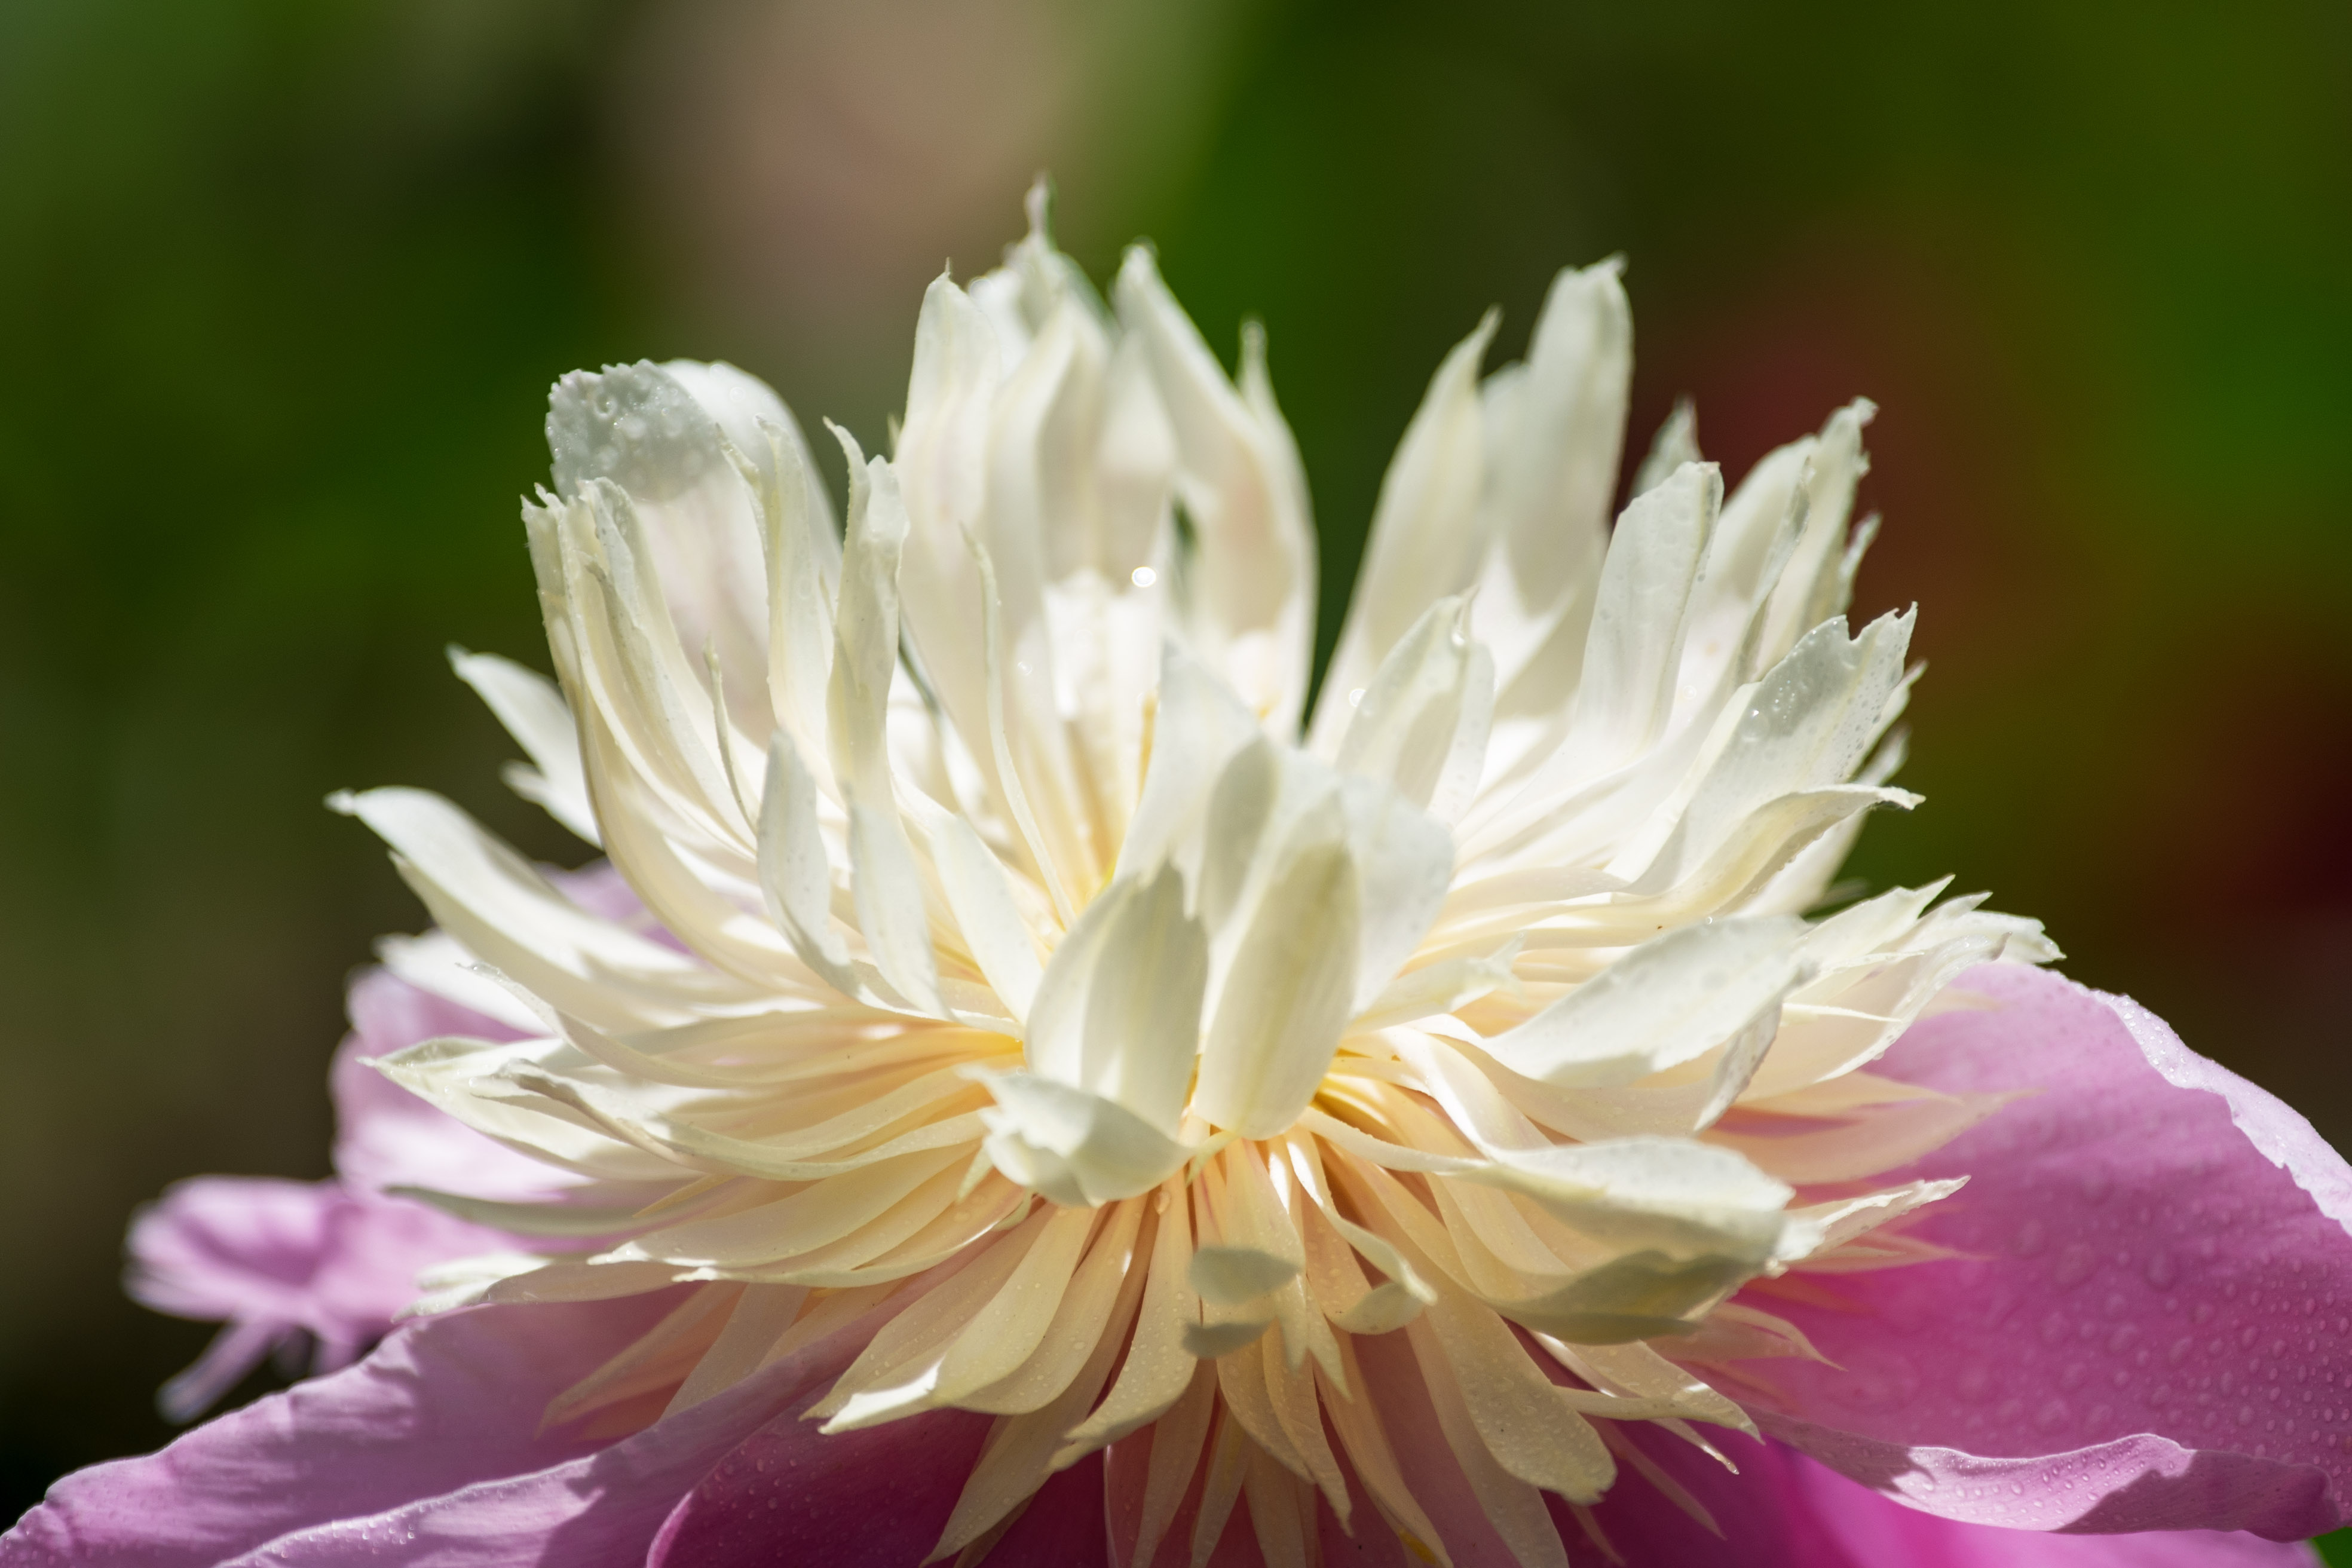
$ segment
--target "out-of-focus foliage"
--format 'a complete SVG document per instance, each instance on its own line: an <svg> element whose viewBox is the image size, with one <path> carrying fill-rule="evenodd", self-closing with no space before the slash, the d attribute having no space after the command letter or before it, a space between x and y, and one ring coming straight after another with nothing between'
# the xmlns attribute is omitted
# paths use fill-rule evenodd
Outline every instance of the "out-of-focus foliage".
<svg viewBox="0 0 2352 1568"><path fill-rule="evenodd" d="M340 1032L340 985L376 931L417 923L379 850L320 805L337 784L415 776L458 792L548 854L563 840L486 788L503 742L446 676L445 640L528 649L536 612L513 500L543 468L536 414L552 367L625 353L635 338L596 215L590 26L554 5L312 5L240 0L23 0L0 10L0 334L8 360L0 392L0 1245L14 1260L0 1291L0 1513L22 1508L62 1468L161 1441L151 1389L205 1334L130 1306L115 1285L123 1219L171 1178L209 1170L320 1173L329 1133L320 1070Z"/></svg>
<svg viewBox="0 0 2352 1568"><path fill-rule="evenodd" d="M1866 497L1888 515L1862 607L1923 602L1914 817L1874 826L1854 869L1879 884L1943 873L2049 921L2079 979L2138 994L2187 1037L2352 1142L2352 521L2336 468L2352 416L2352 14L2331 5L1831 4L1117 5L986 0L1006 47L986 57L934 6L800 7L782 0L20 0L0 10L0 1512L12 1513L62 1468L159 1442L149 1394L202 1340L119 1299L113 1276L127 1211L182 1173L324 1170L323 1064L339 1033L340 984L373 935L421 919L365 833L318 806L332 787L406 781L446 790L540 855L578 853L493 781L507 747L440 660L445 640L531 657L539 637L513 500L544 471L538 426L546 382L573 365L675 353L733 358L879 440L923 279L947 254L968 274L1015 232L1029 159L1064 174L1064 238L1099 274L1139 231L1218 344L1258 313L1314 484L1332 624L1389 450L1441 353L1498 301L1517 343L1554 266L1625 251L1639 331L1636 443L1687 393L1706 448L1736 469L1858 393L1882 403ZM892 215L885 247L859 251L860 212Z"/></svg>

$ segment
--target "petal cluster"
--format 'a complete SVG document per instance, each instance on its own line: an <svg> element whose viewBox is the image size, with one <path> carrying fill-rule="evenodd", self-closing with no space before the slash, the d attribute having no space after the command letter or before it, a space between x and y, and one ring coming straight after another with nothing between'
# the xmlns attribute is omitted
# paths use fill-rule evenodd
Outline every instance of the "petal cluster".
<svg viewBox="0 0 2352 1568"><path fill-rule="evenodd" d="M1565 1563L1572 1542L1691 1563L1707 1531L1765 1531L1790 1562L1869 1561L1927 1529L1797 1457L1790 1444L1926 1511L1988 1523L2305 1532L2333 1521L2342 1466L2307 1420L2252 1456L2227 1508L2172 1482L2230 1433L2216 1415L2181 1444L2111 1430L2136 1404L2070 1382L2031 1418L2098 1453L2010 1519L1991 1503L2022 1394L1960 1397L1927 1458L1909 1391L1937 1342L1977 1344L1989 1381L2033 1303L1959 1331L1949 1284L2034 1159L2010 1130L2035 1090L2074 1085L2057 1030L2075 1026L2147 1102L2148 1136L2212 1117L2151 1089L2131 1018L2031 967L2056 956L2035 924L1916 888L1820 910L1866 812L1916 804L1897 787L1910 614L1849 626L1865 403L1763 459L1728 494L1681 411L1621 484L1632 327L1615 263L1560 274L1520 362L1487 372L1491 316L1441 364L1383 482L1352 605L1319 689L1311 681L1315 554L1304 477L1254 331L1230 379L1138 248L1105 301L1050 243L1041 200L1003 269L926 294L905 416L885 457L835 431L849 476L842 528L803 432L767 388L728 365L644 363L565 377L551 397L552 482L524 510L556 679L486 654L455 660L530 757L509 782L609 856L623 898L550 878L438 796L382 788L337 801L383 836L439 930L386 953L400 983L478 1020L381 1053L373 1065L461 1135L536 1161L540 1187L481 1179L458 1157L398 1189L499 1245L433 1260L427 1318L340 1384L362 1404L488 1357L520 1321L564 1325L511 1379L540 1425L478 1475L534 1527L519 1561L593 1523L622 1563L763 1563L779 1541L856 1542L876 1561L1192 1563L1307 1563L1344 1548L1391 1562ZM2308 1301L2342 1270L2351 1177L2302 1130L2254 1144L2297 1174L2255 1203L2313 1251ZM379 1517L435 1541L499 1527L490 1494L414 1488ZM2138 1387L2179 1299L2090 1328ZM2308 1305L2306 1405L2352 1399L2352 1371ZM330 1521L288 1519L238 1548L325 1563ZM2179 1236L2115 1266L2165 1286L2188 1257ZM1998 1173L1973 1231L1935 1218L1982 1169ZM915 1470L886 1520L844 1502ZM2211 1365L2200 1319L2163 1354ZM2233 1173L2247 1151L2214 1124L2199 1135ZM2296 1416L2282 1386L2242 1422Z"/></svg>

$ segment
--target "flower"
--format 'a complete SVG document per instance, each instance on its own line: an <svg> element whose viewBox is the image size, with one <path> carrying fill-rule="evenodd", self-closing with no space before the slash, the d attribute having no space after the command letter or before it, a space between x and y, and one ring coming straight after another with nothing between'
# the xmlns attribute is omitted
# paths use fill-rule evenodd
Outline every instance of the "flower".
<svg viewBox="0 0 2352 1568"><path fill-rule="evenodd" d="M1421 1562L1559 1564L1591 1548L1636 1563L2283 1563L2341 1518L2352 1464L2352 1174L2290 1110L2188 1051L2144 1011L2051 975L2040 928L1931 889L1893 890L1811 920L1866 811L1894 805L1911 616L1843 617L1869 525L1849 527L1867 404L1763 460L1727 499L1685 413L1662 431L1612 531L1632 334L1615 264L1560 275L1521 363L1481 378L1493 317L1441 364L1383 484L1349 618L1309 710L1314 555L1304 479L1254 333L1230 382L1138 249L1106 307L1048 241L1037 198L1003 270L926 295L905 418L887 459L836 431L851 476L844 536L791 415L729 366L635 364L559 383L549 422L556 483L524 510L558 682L490 658L457 661L533 761L513 782L605 851L644 914L591 907L434 795L389 788L338 800L385 838L441 933L398 953L401 981L514 1026L436 1035L374 1058L392 1084L563 1179L519 1196L450 1157L403 1194L535 1247L438 1262L425 1314L356 1366L220 1419L163 1454L71 1477L9 1537L0 1562L575 1563Z"/></svg>

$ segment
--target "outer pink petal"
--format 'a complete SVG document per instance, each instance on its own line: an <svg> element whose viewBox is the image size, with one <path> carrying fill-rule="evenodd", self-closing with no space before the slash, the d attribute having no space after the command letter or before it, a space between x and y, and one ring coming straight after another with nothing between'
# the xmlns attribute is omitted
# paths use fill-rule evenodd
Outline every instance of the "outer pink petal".
<svg viewBox="0 0 2352 1568"><path fill-rule="evenodd" d="M1772 1445L1779 1459L1776 1479L1790 1493L1801 1497L1823 1530L1860 1568L1898 1563L1912 1568L2314 1568L2319 1559L2307 1544L2269 1541L2252 1534L2192 1530L2127 1534L2080 1534L2048 1532L1958 1522L1905 1506L1782 1446ZM1743 1457L1757 1446L1740 1445Z"/></svg>
<svg viewBox="0 0 2352 1568"><path fill-rule="evenodd" d="M1050 1478L985 1560L990 1568L1071 1568L1108 1563L1105 1458L1097 1452Z"/></svg>
<svg viewBox="0 0 2352 1568"><path fill-rule="evenodd" d="M340 1182L298 1183L275 1179L206 1177L177 1184L134 1218L129 1239L129 1293L154 1310L197 1320L226 1321L228 1326L199 1362L165 1386L160 1400L167 1416L191 1419L296 1330L314 1336L316 1367L331 1371L386 1331L397 1312L415 1299L419 1271L453 1258L499 1248L507 1238L412 1203L352 1191Z"/></svg>
<svg viewBox="0 0 2352 1568"><path fill-rule="evenodd" d="M910 1568L923 1561L939 1538L992 1425L992 1417L959 1411L939 1411L858 1431L824 1436L795 1409L761 1427L700 1481L665 1523L646 1568Z"/></svg>
<svg viewBox="0 0 2352 1568"><path fill-rule="evenodd" d="M945 1266L828 1336L705 1403L615 1442L537 1430L547 1402L637 1336L677 1300L673 1292L578 1305L479 1308L406 1325L353 1371L304 1384L209 1424L157 1456L104 1466L68 1478L0 1546L0 1568L66 1568L67 1564L131 1568L344 1568L392 1561L424 1568L641 1568L662 1524L732 1451L839 1372L878 1329L954 1266Z"/></svg>
<svg viewBox="0 0 2352 1568"><path fill-rule="evenodd" d="M1910 1030L1884 1063L1889 1076L1946 1090L2036 1089L1906 1173L1969 1176L1967 1190L1929 1213L1918 1232L1969 1257L1832 1280L1841 1309L1768 1298L1844 1371L1795 1363L1746 1363L1772 1391L1759 1413L1768 1428L1913 1506L1957 1518L2081 1531L2221 1527L2296 1540L2341 1524L2352 1480L2352 1172L2290 1109L2189 1050L2146 1010L2039 971L2000 965L1977 969L1958 983L2000 1005L1937 1016Z"/></svg>
<svg viewBox="0 0 2352 1568"><path fill-rule="evenodd" d="M2121 1535L2058 1534L1958 1522L1919 1511L1849 1479L1786 1446L1710 1430L1708 1435L1740 1468L1737 1476L1667 1433L1634 1427L1619 1428L1710 1514L1722 1533L1708 1531L1629 1465L1594 1512L1628 1568L2310 1568L2315 1560L2306 1546L2204 1531ZM1555 1513L1572 1556L1581 1531L1565 1509Z"/></svg>
<svg viewBox="0 0 2352 1568"><path fill-rule="evenodd" d="M344 1568L378 1562L377 1546L391 1543L402 1563L447 1568L642 1568L666 1521L749 1439L807 1403L816 1386L832 1379L880 1327L919 1293L922 1281L789 1358L698 1405L595 1451L526 1473L513 1473L418 1498L371 1515L320 1524L277 1539L221 1568Z"/></svg>
<svg viewBox="0 0 2352 1568"><path fill-rule="evenodd" d="M0 1563L11 1568L103 1564L108 1568L209 1568L293 1531L365 1519L405 1501L560 1464L598 1446L572 1436L537 1433L545 1403L625 1345L674 1302L665 1295L577 1305L481 1309L410 1324L359 1366L263 1399L189 1433L156 1455L100 1465L65 1478L0 1543ZM352 1534L349 1560L382 1560Z"/></svg>
<svg viewBox="0 0 2352 1568"><path fill-rule="evenodd" d="M352 1568L386 1560L426 1568L642 1568L665 1521L697 1487L750 1437L777 1418L780 1408L805 1403L812 1382L838 1373L856 1349L838 1335L707 1402L604 1447L542 1468L457 1487L368 1515L325 1522L286 1535L222 1564L220 1568Z"/></svg>
<svg viewBox="0 0 2352 1568"><path fill-rule="evenodd" d="M200 1320L252 1315L295 1320L331 1232L333 1212L352 1201L338 1184L266 1178L202 1177L178 1183L135 1215L127 1242L131 1265L125 1285L134 1299L158 1311Z"/></svg>

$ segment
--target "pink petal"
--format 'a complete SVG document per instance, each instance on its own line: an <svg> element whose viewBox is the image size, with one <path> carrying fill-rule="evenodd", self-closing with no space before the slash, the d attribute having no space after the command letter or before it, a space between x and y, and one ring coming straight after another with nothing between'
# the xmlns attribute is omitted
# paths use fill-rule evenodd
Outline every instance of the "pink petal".
<svg viewBox="0 0 2352 1568"><path fill-rule="evenodd" d="M721 1461L675 1509L655 1544L646 1568L909 1568L922 1562L938 1540L991 1427L992 1417L961 1411L937 1411L874 1427L826 1436L794 1410L764 1426Z"/></svg>
<svg viewBox="0 0 2352 1568"><path fill-rule="evenodd" d="M319 1370L332 1370L386 1332L397 1314L415 1299L417 1275L427 1267L510 1245L507 1237L407 1201L353 1192L339 1182L299 1183L268 1178L205 1177L179 1183L136 1215L130 1235L129 1291L155 1310L199 1320L226 1320L230 1325L196 1364L167 1384L160 1399L167 1416L185 1420L201 1412L289 1334L299 1329L315 1337Z"/></svg>
<svg viewBox="0 0 2352 1568"><path fill-rule="evenodd" d="M350 1568L390 1560L450 1568L643 1568L663 1522L748 1438L789 1418L900 1310L961 1263L945 1265L827 1336L714 1397L616 1442L537 1429L547 1402L644 1331L678 1300L674 1292L576 1305L480 1308L406 1325L357 1369L299 1386L207 1425L158 1455L68 1476L0 1548L5 1568L58 1568L97 1561L115 1568Z"/></svg>
<svg viewBox="0 0 2352 1568"><path fill-rule="evenodd" d="M600 1448L528 1473L501 1476L436 1492L368 1516L323 1522L278 1538L220 1568L352 1568L379 1562L378 1546L397 1547L396 1561L458 1568L645 1568L667 1519L747 1441L814 1397L814 1385L841 1371L858 1346L838 1334L683 1413Z"/></svg>
<svg viewBox="0 0 2352 1568"><path fill-rule="evenodd" d="M358 1366L263 1399L193 1431L157 1454L94 1467L65 1478L0 1543L0 1563L16 1568L104 1563L108 1568L209 1568L291 1532L365 1519L405 1501L560 1464L598 1446L565 1433L537 1433L546 1402L610 1357L676 1302L667 1293L608 1302L477 1310L410 1324ZM369 1559L356 1532L349 1532L350 1560Z"/></svg>
<svg viewBox="0 0 2352 1568"><path fill-rule="evenodd" d="M985 1559L988 1568L1080 1568L1081 1564L1108 1563L1105 1458L1097 1452L1050 1478Z"/></svg>
<svg viewBox="0 0 2352 1568"><path fill-rule="evenodd" d="M2130 1534L2082 1534L2046 1532L1958 1522L1906 1507L1777 1443L1781 1486L1802 1498L1827 1535L1861 1568L1897 1563L1914 1568L2315 1568L2317 1557L2305 1543L2272 1542L2251 1534L2195 1530ZM1758 1445L1738 1444L1744 1472Z"/></svg>
<svg viewBox="0 0 2352 1568"><path fill-rule="evenodd" d="M1757 1405L1767 1428L1914 1506L1956 1518L2080 1531L2216 1528L2300 1540L2344 1522L2352 1458L2352 1172L2289 1108L2187 1049L2146 1010L2024 967L1985 966L1958 984L2000 1001L1996 1010L1948 1013L1913 1027L1882 1064L1888 1076L1947 1090L2038 1089L1904 1174L1969 1176L1968 1189L1928 1214L1916 1233L1969 1257L1827 1280L1837 1308L1759 1294L1759 1303L1796 1321L1843 1371L1794 1362L1745 1363L1769 1393Z"/></svg>
<svg viewBox="0 0 2352 1568"><path fill-rule="evenodd" d="M265 1315L293 1321L331 1237L333 1212L352 1201L335 1182L306 1183L272 1178L204 1177L180 1182L135 1215L127 1241L131 1265L125 1287L135 1300L158 1311L199 1320Z"/></svg>
<svg viewBox="0 0 2352 1568"><path fill-rule="evenodd" d="M2242 1534L2189 1531L2123 1535L2060 1534L1958 1522L1920 1511L1846 1479L1790 1447L1710 1429L1706 1434L1740 1468L1736 1477L1688 1445L1654 1428L1620 1428L1710 1513L1722 1533L1710 1532L1629 1466L1594 1511L1628 1568L2309 1568L2315 1562L2308 1548ZM1564 1509L1554 1510L1572 1556L1581 1532Z"/></svg>

